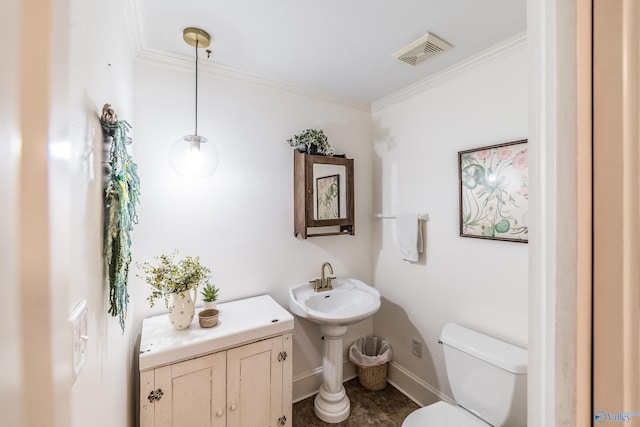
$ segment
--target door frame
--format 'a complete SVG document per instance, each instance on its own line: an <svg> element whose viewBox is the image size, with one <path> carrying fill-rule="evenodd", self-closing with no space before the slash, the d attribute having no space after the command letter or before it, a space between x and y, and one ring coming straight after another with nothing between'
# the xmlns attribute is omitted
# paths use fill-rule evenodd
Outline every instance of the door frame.
<svg viewBox="0 0 640 427"><path fill-rule="evenodd" d="M591 0L527 0L529 51L529 123L531 195L529 293L529 360L528 383L528 423L530 427L563 425L590 426L592 416L591 403L591 226L591 157Z"/></svg>

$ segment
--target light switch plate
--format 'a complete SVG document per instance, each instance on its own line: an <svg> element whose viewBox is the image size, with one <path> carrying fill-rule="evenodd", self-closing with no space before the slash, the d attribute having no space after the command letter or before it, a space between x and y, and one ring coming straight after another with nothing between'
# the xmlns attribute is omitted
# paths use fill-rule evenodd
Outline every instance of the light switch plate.
<svg viewBox="0 0 640 427"><path fill-rule="evenodd" d="M72 336L72 361L74 380L77 378L81 371L86 358L88 337L87 310L87 300L83 300L78 303L69 316L69 321L71 326Z"/></svg>

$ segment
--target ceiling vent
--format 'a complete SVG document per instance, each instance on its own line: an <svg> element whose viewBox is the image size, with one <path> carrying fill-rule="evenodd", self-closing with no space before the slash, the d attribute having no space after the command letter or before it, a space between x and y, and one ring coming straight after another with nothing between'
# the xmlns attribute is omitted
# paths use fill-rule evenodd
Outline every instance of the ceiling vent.
<svg viewBox="0 0 640 427"><path fill-rule="evenodd" d="M414 66L436 55L444 52L452 48L453 46L441 39L430 33L428 33L403 48L392 54L393 57L399 60Z"/></svg>

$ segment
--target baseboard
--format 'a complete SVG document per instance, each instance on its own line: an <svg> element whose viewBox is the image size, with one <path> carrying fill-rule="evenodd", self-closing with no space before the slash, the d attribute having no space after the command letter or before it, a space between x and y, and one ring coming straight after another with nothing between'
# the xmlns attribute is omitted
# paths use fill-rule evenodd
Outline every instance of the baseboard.
<svg viewBox="0 0 640 427"><path fill-rule="evenodd" d="M455 405L455 402L448 396L444 394L434 387L423 380L416 376L405 368L392 360L389 365L388 376L388 382L420 406L426 406L436 402L442 400Z"/></svg>
<svg viewBox="0 0 640 427"><path fill-rule="evenodd" d="M450 397L444 394L430 384L421 379L396 362L392 360L389 364L388 375L388 382L420 406L426 406L441 400L454 405L457 405ZM322 366L315 369L298 375L293 377L293 403L303 400L316 394L320 389L322 382ZM343 382L357 377L356 367L346 358L343 362Z"/></svg>
<svg viewBox="0 0 640 427"><path fill-rule="evenodd" d="M318 367L318 368L293 377L293 404L316 394L319 390L322 384L322 367ZM357 375L355 366L346 359L343 362L343 378L345 382L356 377Z"/></svg>

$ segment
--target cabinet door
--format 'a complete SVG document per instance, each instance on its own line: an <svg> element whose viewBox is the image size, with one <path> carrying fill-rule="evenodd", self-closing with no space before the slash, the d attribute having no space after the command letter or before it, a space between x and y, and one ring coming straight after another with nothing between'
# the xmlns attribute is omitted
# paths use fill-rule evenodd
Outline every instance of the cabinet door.
<svg viewBox="0 0 640 427"><path fill-rule="evenodd" d="M261 427L290 425L291 408L290 387L283 388L284 373L290 376L287 383L291 383L290 372L291 358L290 339L285 342L285 337L281 336L228 350L227 358L227 388L228 392L227 401L228 408L227 427ZM285 353L287 345L289 350Z"/></svg>
<svg viewBox="0 0 640 427"><path fill-rule="evenodd" d="M141 427L152 426L161 427L224 427L226 423L226 352L221 352L155 369L154 376L156 399L152 405L153 419L149 420L149 413L146 417L141 416ZM147 398L143 394L142 399Z"/></svg>

